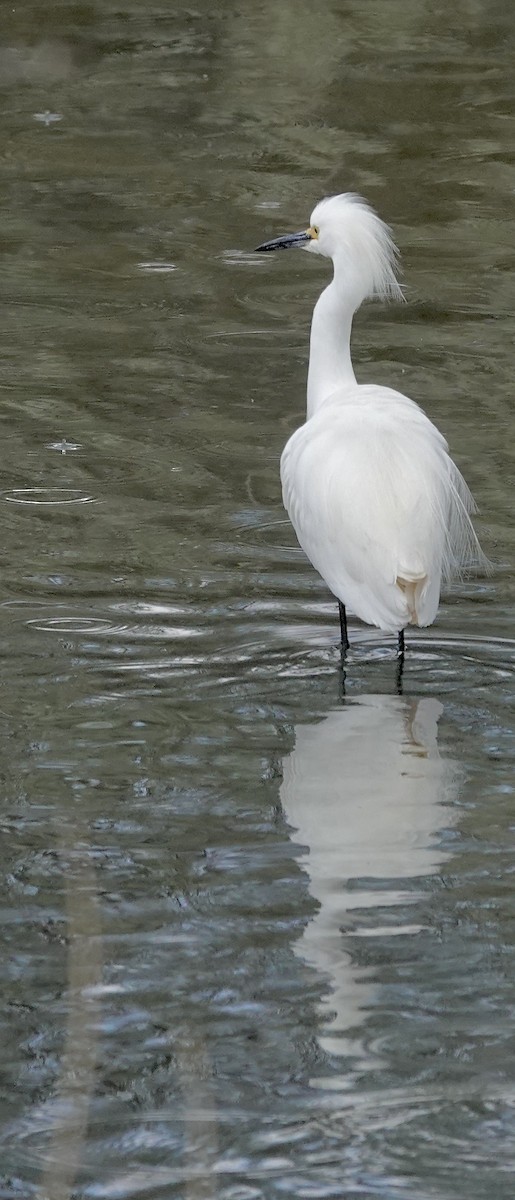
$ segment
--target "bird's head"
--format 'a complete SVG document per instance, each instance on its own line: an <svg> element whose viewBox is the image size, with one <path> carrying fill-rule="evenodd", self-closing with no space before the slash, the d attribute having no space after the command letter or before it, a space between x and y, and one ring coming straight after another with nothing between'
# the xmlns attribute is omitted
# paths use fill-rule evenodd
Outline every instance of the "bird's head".
<svg viewBox="0 0 515 1200"><path fill-rule="evenodd" d="M306 230L276 238L257 247L260 252L297 247L332 259L340 274L361 300L371 296L402 299L402 293L396 274L398 253L388 227L361 197L350 192L321 199L312 212L309 226Z"/></svg>

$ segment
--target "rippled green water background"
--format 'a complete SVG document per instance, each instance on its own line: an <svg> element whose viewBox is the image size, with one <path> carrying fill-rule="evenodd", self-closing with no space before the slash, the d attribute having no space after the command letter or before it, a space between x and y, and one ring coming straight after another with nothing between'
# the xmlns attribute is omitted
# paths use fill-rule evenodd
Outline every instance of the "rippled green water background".
<svg viewBox="0 0 515 1200"><path fill-rule="evenodd" d="M0 1144L0 1199L352 1200L512 1200L515 1163L514 946L514 386L515 9L495 1L337 0L329 7L285 0L248 4L54 3L4 6L0 50L0 372L1 466L0 719L2 933ZM396 695L392 645L378 632L354 623L345 698L341 698L335 605L300 553L281 507L277 462L286 437L303 418L309 312L327 276L324 264L302 255L253 257L252 248L267 237L304 226L318 197L339 190L361 191L391 224L403 255L408 305L365 308L355 324L357 378L397 386L420 402L444 431L481 507L478 530L495 569L446 595L436 626L411 636L402 697Z"/></svg>

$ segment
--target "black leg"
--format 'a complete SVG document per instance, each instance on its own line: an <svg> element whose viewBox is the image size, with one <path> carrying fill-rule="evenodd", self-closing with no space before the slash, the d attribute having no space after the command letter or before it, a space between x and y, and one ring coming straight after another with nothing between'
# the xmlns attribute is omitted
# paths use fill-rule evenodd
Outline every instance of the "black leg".
<svg viewBox="0 0 515 1200"><path fill-rule="evenodd" d="M398 694L402 696L403 686L404 651L405 650L404 635L404 630L400 630L398 634L397 664L396 679L396 689Z"/></svg>
<svg viewBox="0 0 515 1200"><path fill-rule="evenodd" d="M346 613L345 607L342 602L339 601L339 614L341 637L341 654L343 659L346 652L350 645L348 637Z"/></svg>

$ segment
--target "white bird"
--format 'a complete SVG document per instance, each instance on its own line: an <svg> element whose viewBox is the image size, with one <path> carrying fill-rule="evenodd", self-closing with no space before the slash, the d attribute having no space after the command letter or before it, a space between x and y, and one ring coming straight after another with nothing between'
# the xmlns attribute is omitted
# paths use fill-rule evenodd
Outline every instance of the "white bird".
<svg viewBox="0 0 515 1200"><path fill-rule="evenodd" d="M409 624L428 626L436 619L441 586L473 565L486 565L469 517L476 507L465 481L449 455L446 440L415 402L389 387L357 383L349 351L353 315L366 298L403 298L396 271L398 253L389 229L359 195L343 194L321 200L312 212L309 229L261 244L258 252L297 246L333 260L334 276L315 304L311 330L306 422L288 440L280 460L283 500L301 547L339 602L343 655L348 646L346 606L362 621L398 635L398 656L404 653L404 628Z"/></svg>

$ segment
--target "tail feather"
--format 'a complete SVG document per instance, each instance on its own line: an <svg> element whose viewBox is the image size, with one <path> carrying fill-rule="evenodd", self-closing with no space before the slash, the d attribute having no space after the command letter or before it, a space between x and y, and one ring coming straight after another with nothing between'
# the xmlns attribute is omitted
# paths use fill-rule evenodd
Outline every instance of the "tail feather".
<svg viewBox="0 0 515 1200"><path fill-rule="evenodd" d="M399 575L396 580L396 584L404 594L408 610L410 624L421 625L418 612L418 605L421 595L427 584L427 575L423 574L413 578L405 578Z"/></svg>

